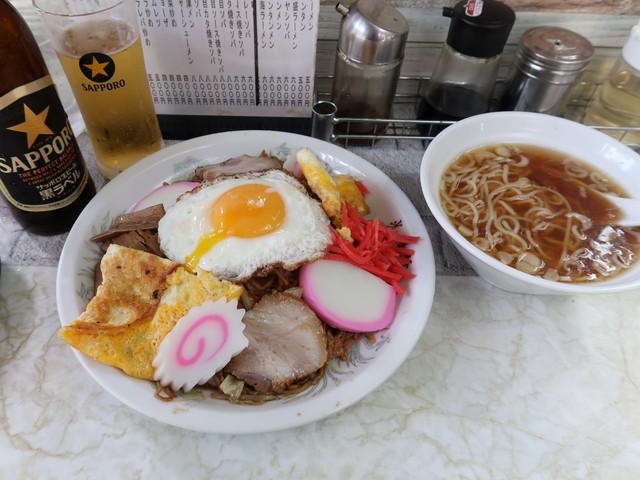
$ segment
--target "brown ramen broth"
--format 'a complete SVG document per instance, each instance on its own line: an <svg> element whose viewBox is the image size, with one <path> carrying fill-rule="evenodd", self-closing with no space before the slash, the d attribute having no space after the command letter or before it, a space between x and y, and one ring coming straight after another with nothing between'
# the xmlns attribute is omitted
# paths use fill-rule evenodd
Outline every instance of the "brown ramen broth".
<svg viewBox="0 0 640 480"><path fill-rule="evenodd" d="M576 159L555 151L529 145L498 144L473 150L458 157L444 172L440 185L440 196L443 209L459 232L478 248L511 267L549 280L565 282L590 282L610 277L626 269L636 260L640 250L640 228L622 228L610 224L621 215L615 206L590 189L625 197L629 196L614 181L595 169Z"/></svg>

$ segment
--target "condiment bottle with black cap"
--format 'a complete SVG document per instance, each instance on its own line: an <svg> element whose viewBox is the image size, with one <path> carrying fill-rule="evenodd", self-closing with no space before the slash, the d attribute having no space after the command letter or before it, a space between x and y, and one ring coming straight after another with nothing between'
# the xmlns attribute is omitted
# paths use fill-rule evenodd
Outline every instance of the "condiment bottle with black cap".
<svg viewBox="0 0 640 480"><path fill-rule="evenodd" d="M427 105L423 105L419 116L423 118L433 118L449 120L457 120L484 112L489 110L503 50L515 20L515 13L508 5L496 0L461 0L453 8L443 7L443 15L451 18L447 38L433 71L425 96Z"/></svg>
<svg viewBox="0 0 640 480"><path fill-rule="evenodd" d="M389 118L398 82L409 30L408 23L401 13L383 0L358 0L349 7L337 3L336 10L344 16L341 22L336 54L332 92L332 102L336 104L338 117L380 119ZM349 127L349 133L361 134L380 133L386 128L383 124L372 122L353 122Z"/></svg>

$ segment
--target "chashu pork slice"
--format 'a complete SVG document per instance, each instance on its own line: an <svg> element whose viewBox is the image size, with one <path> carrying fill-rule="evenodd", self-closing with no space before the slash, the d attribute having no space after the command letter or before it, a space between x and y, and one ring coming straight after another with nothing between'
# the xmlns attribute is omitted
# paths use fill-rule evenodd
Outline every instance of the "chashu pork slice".
<svg viewBox="0 0 640 480"><path fill-rule="evenodd" d="M226 371L243 380L261 393L280 393L295 381L307 377L322 367L328 361L327 336L324 324L301 298L286 293L279 293L265 296L250 310L244 315L243 322L247 325L244 332L249 341L248 347L232 359L226 367Z"/></svg>
<svg viewBox="0 0 640 480"><path fill-rule="evenodd" d="M221 176L230 175L252 171L258 171L282 168L283 162L275 156L268 155L264 150L257 156L249 155L243 155L229 159L221 163L197 167L192 180L199 182L207 182L212 181Z"/></svg>

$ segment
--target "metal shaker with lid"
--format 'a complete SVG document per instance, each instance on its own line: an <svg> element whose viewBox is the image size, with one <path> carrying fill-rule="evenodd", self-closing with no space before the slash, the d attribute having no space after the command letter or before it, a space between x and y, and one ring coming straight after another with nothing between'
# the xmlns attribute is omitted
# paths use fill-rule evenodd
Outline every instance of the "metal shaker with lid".
<svg viewBox="0 0 640 480"><path fill-rule="evenodd" d="M581 35L564 28L545 26L528 29L522 36L514 63L506 81L504 93L500 102L499 110L512 110L536 112L554 115L561 113L565 105L571 88L579 76L587 67L594 53L594 49L591 43Z"/></svg>
<svg viewBox="0 0 640 480"><path fill-rule="evenodd" d="M381 0L358 0L349 7L337 3L336 10L344 16L341 22L336 55L332 91L332 101L336 104L338 117L369 118L389 118L397 86L409 29L407 21L398 10ZM355 122L350 125L349 133L362 134L381 133L386 125L372 122Z"/></svg>

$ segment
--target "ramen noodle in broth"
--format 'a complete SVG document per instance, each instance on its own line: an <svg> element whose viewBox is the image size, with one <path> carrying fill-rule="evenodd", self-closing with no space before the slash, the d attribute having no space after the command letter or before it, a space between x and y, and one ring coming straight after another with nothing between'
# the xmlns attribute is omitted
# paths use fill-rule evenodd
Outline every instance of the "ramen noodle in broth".
<svg viewBox="0 0 640 480"><path fill-rule="evenodd" d="M473 150L460 156L446 170L440 183L440 196L443 209L459 232L478 248L513 268L554 281L569 282L588 282L604 279L627 269L637 258L640 248L640 228L620 228L613 223L620 213L612 204L592 190L623 196L628 196L613 180L576 159L552 150L526 145L500 144Z"/></svg>

